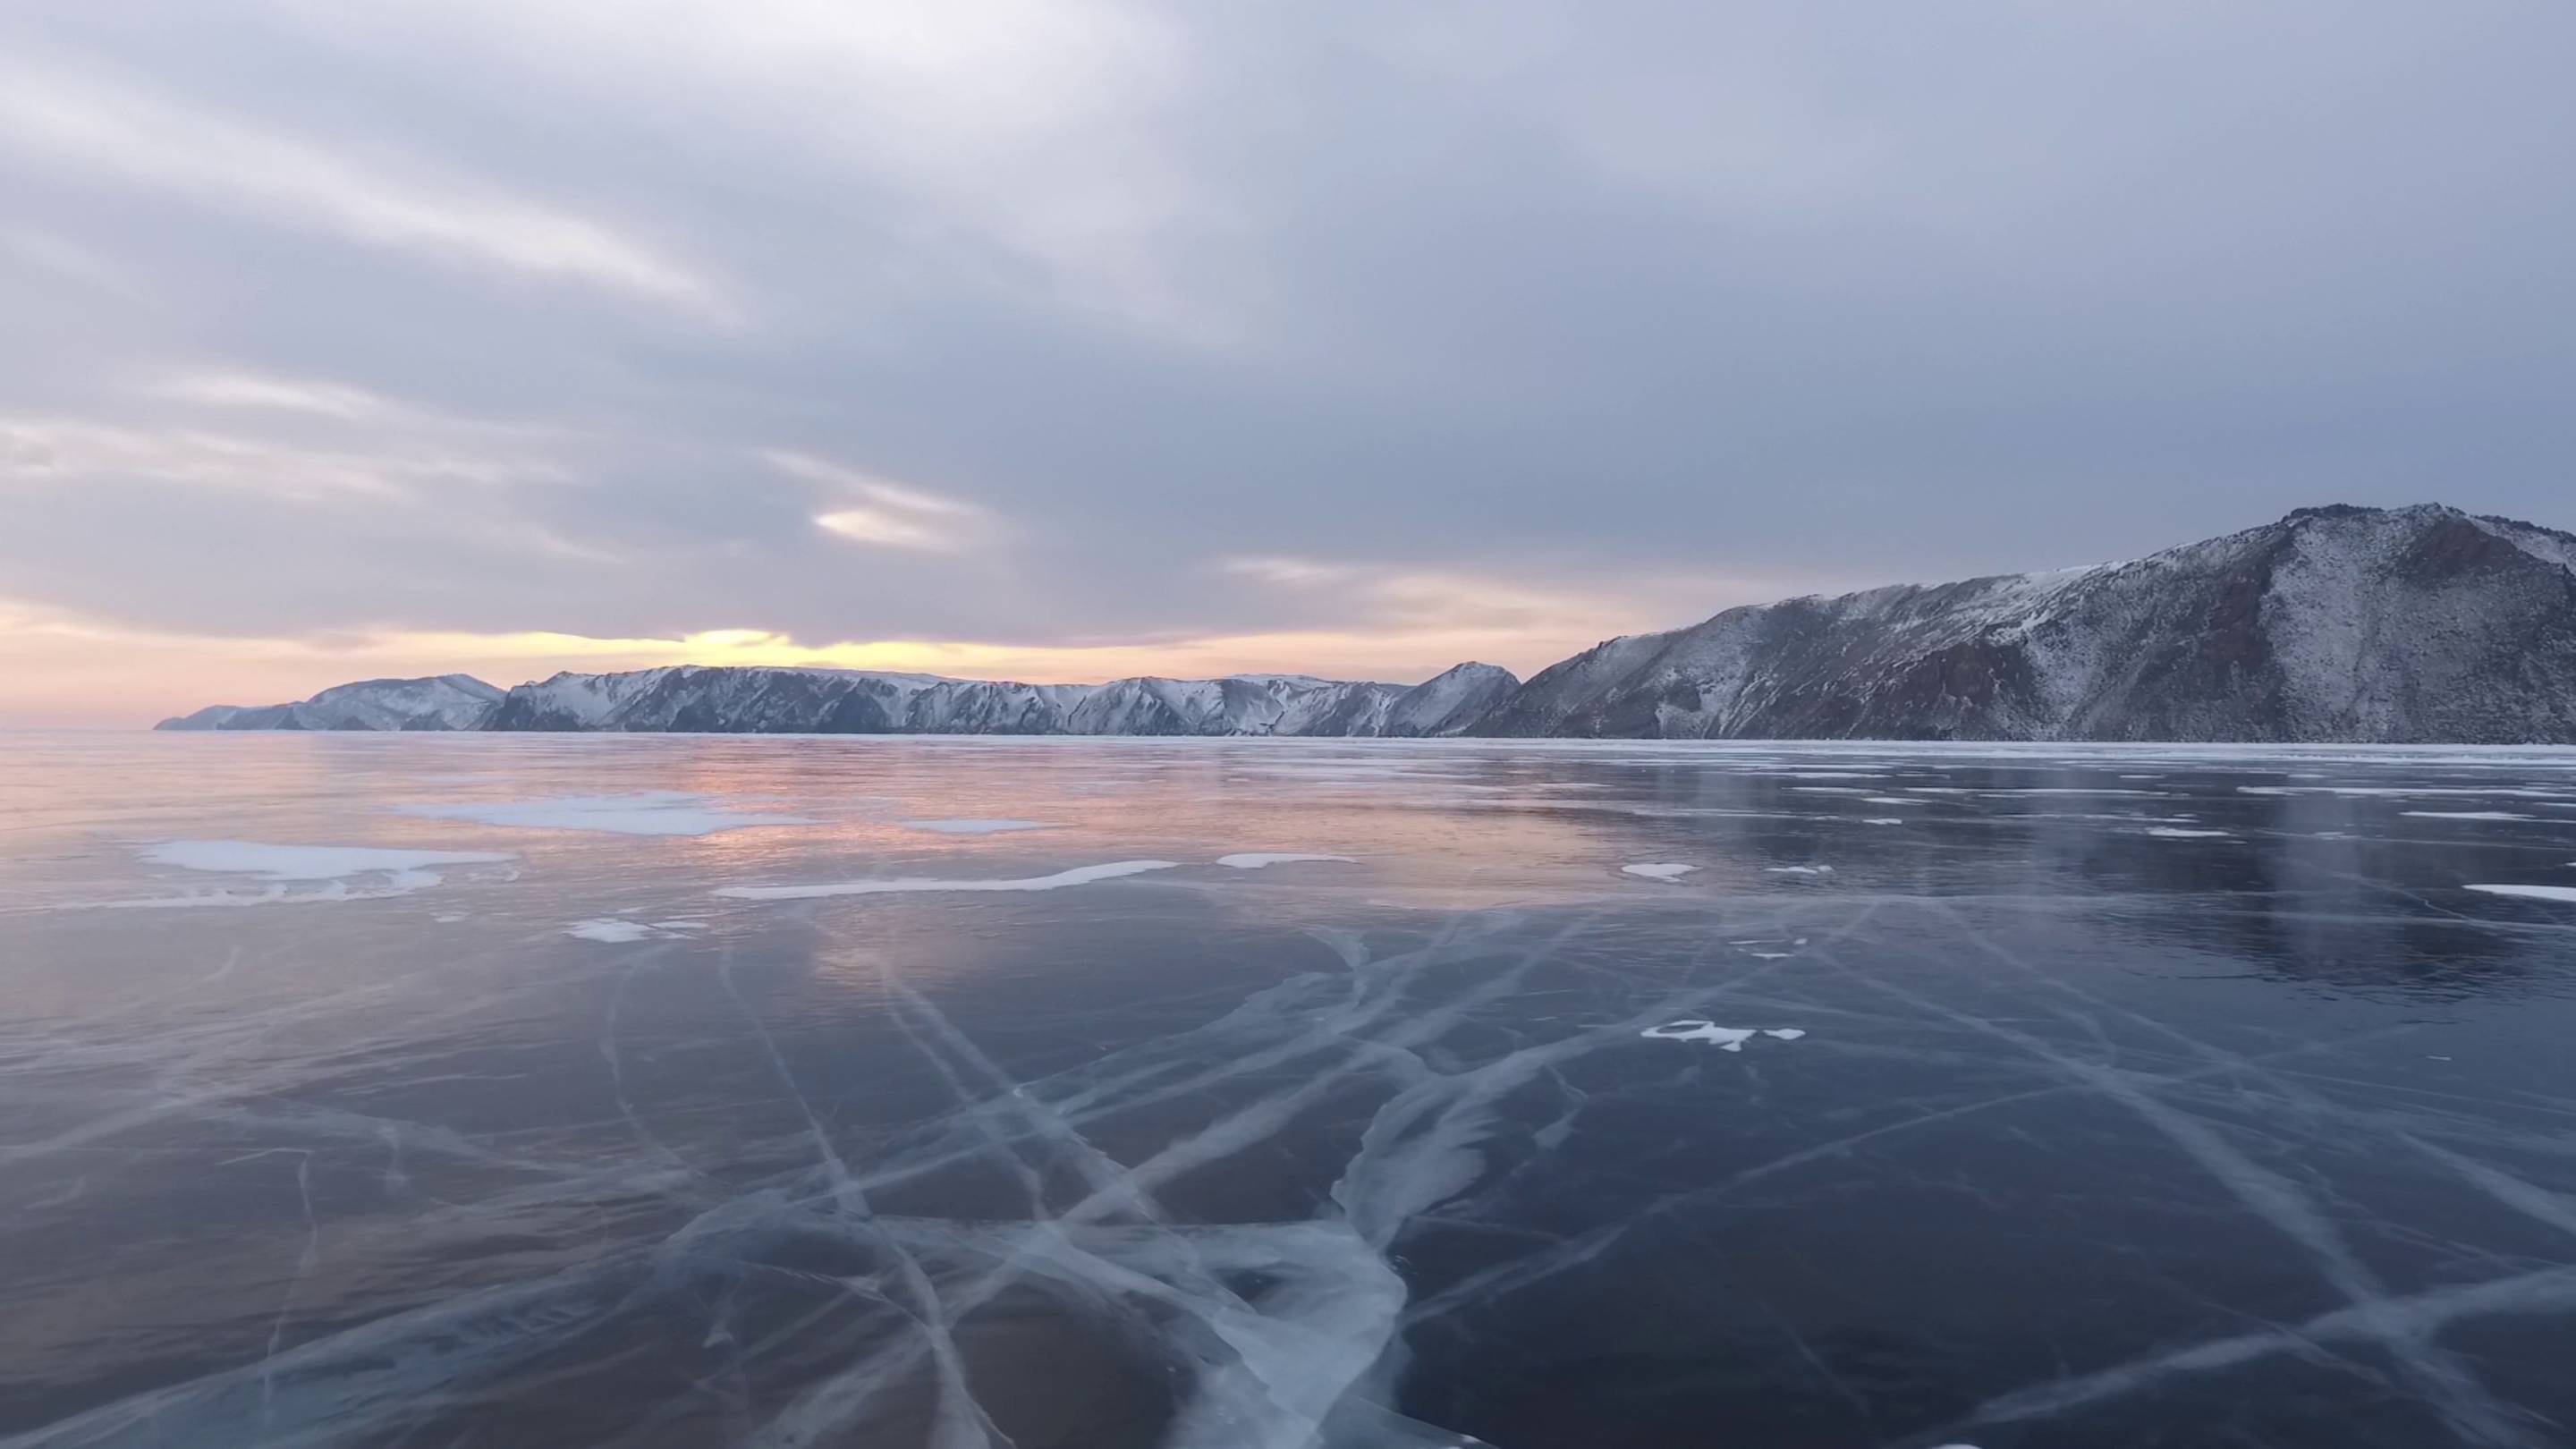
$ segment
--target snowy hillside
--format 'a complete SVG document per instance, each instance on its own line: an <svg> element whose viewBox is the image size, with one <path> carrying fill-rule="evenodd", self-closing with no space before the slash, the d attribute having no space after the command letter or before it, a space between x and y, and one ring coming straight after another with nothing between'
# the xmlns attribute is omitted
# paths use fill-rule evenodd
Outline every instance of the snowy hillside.
<svg viewBox="0 0 2576 1449"><path fill-rule="evenodd" d="M1478 734L1699 737L2530 742L2576 740L2576 536L2428 504L2404 509L2303 509L2276 523L2120 564L1929 586L1901 586L1729 610L1687 630L1615 639L1539 673L1474 729Z"/></svg>
<svg viewBox="0 0 2576 1449"><path fill-rule="evenodd" d="M210 706L188 715L162 721L156 728L167 730L456 730L477 728L503 695L503 690L467 675L451 674L425 678L373 680L335 686L301 702L262 706Z"/></svg>
<svg viewBox="0 0 2576 1449"><path fill-rule="evenodd" d="M676 666L611 674L564 674L502 692L465 676L348 684L293 705L211 708L161 725L169 729L438 729L733 732L1372 736L1529 735L1701 738L2074 739L2576 743L2576 536L2438 506L2303 509L2265 526L2122 563L1743 606L1682 630L1613 639L1520 682L1498 667L1470 662L1413 687L1268 674L1205 680L1129 678L1096 685L1046 685L823 669Z"/></svg>
<svg viewBox="0 0 2576 1449"><path fill-rule="evenodd" d="M1097 685L1050 685L945 679L933 676L812 669L680 666L608 675L565 674L510 690L483 729L742 732L1360 736L1457 733L1483 713L1460 704L1496 697L1517 682L1501 670L1470 664L1419 686L1341 682L1294 675L1239 675L1210 681L1135 677Z"/></svg>

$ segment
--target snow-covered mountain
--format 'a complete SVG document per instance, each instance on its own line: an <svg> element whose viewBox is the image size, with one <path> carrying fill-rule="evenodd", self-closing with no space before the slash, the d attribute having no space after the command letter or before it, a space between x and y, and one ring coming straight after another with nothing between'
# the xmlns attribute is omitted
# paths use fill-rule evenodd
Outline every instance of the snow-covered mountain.
<svg viewBox="0 0 2576 1449"><path fill-rule="evenodd" d="M801 668L676 666L613 674L562 674L510 690L480 729L735 732L1364 736L1454 734L1484 715L1484 705L1518 684L1506 671L1470 663L1417 686L1331 681L1298 675L1240 675L1207 681L1136 677L1097 685L1038 685L905 674Z"/></svg>
<svg viewBox="0 0 2576 1449"><path fill-rule="evenodd" d="M2128 562L1743 606L1682 630L1613 639L1520 682L1496 666L1467 663L1414 687L1286 675L1045 685L822 669L677 666L610 674L562 674L503 692L464 676L345 685L292 705L201 710L162 729L452 729L749 732L1365 736L1524 735L1710 738L2084 739L2411 742L2576 742L2576 535L2434 505L2384 509L2337 506L2300 510L2275 523Z"/></svg>
<svg viewBox="0 0 2576 1449"><path fill-rule="evenodd" d="M156 728L166 730L456 730L477 728L504 694L503 690L468 675L452 674L424 678L369 680L335 686L300 702L261 706L212 706L161 722Z"/></svg>
<svg viewBox="0 0 2576 1449"><path fill-rule="evenodd" d="M1476 734L1681 737L2467 742L2576 742L2576 535L2434 505L2389 509L2338 506L2300 510L2275 523L2123 563L1739 607L1680 631L1614 639L1540 672L1475 727Z"/></svg>
<svg viewBox="0 0 2576 1449"><path fill-rule="evenodd" d="M1472 662L1457 666L1402 693L1393 701L1377 734L1398 737L1434 737L1466 733L1520 687L1520 681L1507 670L1488 664Z"/></svg>

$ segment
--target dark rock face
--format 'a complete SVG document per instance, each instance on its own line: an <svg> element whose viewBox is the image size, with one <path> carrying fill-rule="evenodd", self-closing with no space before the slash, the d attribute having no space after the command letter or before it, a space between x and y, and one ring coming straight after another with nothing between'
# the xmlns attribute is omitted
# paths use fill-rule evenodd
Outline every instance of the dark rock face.
<svg viewBox="0 0 2576 1449"><path fill-rule="evenodd" d="M738 732L1372 736L1529 735L1625 737L2576 743L2576 535L2432 505L2387 510L2337 505L2297 511L2273 524L2115 565L1797 599L1729 610L1689 629L1610 640L1521 682L1495 666L1467 663L1414 687L1263 674L1194 681L1134 677L1099 685L1041 685L815 669L673 667L602 675L563 674L504 692L463 676L353 683L291 705L211 708L161 725L171 729L444 729Z"/></svg>
<svg viewBox="0 0 2576 1449"><path fill-rule="evenodd" d="M1906 586L1730 610L1688 630L1613 640L1540 673L1473 730L1478 734L1661 737L2440 742L2573 742L2576 728L2576 536L2437 506L2373 509L2340 506L2300 510L2277 523L2117 565L1926 587Z"/></svg>

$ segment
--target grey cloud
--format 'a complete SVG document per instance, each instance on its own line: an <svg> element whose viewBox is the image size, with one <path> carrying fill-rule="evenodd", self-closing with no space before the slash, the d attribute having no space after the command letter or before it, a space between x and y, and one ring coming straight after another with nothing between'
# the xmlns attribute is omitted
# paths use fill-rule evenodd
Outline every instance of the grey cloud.
<svg viewBox="0 0 2576 1449"><path fill-rule="evenodd" d="M168 629L555 629L624 636L750 626L816 639L934 637L1032 643L1361 624L1417 604L1229 574L1226 558L1283 557L1635 598L1657 627L1766 591L2054 565L2133 553L2324 501L2444 501L2568 525L2576 104L2560 75L2576 16L2556 6L2462 12L2399 4L1835 7L1464 5L1424 7L927 6L908 40L853 6L174 3L21 7L0 23L0 49L42 83L0 107L0 415L65 436L162 439L190 427L382 476L394 499L221 486L136 453L70 485L0 478L0 592ZM940 551L816 528L864 497L761 461L788 452L977 510L973 546ZM341 410L172 393L182 377L290 380ZM424 454L488 462L501 484L421 471ZM125 119L68 137L45 97Z"/></svg>

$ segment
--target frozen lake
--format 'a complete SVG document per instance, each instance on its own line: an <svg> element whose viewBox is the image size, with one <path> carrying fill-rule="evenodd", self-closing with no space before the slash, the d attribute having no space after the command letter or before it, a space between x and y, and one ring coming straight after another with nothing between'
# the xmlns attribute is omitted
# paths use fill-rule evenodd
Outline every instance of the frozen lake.
<svg viewBox="0 0 2576 1449"><path fill-rule="evenodd" d="M0 745L0 1445L489 1445L1672 1449L2553 1446L2576 1429L2576 751L661 737L33 735Z"/></svg>

